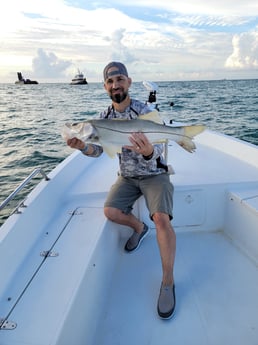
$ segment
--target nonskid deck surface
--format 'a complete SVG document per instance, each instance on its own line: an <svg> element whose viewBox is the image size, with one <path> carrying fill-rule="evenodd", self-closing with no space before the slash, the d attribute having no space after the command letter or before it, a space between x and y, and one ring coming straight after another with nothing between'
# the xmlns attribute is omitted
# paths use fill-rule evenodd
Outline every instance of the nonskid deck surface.
<svg viewBox="0 0 258 345"><path fill-rule="evenodd" d="M170 320L162 320L157 317L156 307L161 279L161 269L158 249L154 233L145 239L138 251L128 254L123 251L124 237L120 244L121 256L118 262L110 289L110 297L105 307L97 329L97 334L94 344L103 345L129 345L133 344L150 345L168 345L172 344L177 345L226 345L230 344L239 345L257 345L258 337L257 312L258 308L258 270L257 265L236 247L232 243L222 232L200 233L185 233L177 234L177 250L175 270L176 296L177 300L175 316Z"/></svg>

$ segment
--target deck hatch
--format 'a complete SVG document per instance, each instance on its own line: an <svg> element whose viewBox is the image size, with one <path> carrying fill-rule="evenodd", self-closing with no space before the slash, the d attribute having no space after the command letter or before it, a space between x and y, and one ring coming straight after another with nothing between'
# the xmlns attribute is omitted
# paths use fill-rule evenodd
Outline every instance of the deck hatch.
<svg viewBox="0 0 258 345"><path fill-rule="evenodd" d="M35 278L38 274L44 264L49 257L58 257L59 253L53 250L57 243L64 233L72 219L76 216L80 215L81 212L77 213L77 207L74 211L70 212L65 222L61 225L59 230L56 232L56 236L52 238L52 242L49 243L49 250L45 250L36 252L36 247L33 251L28 258L17 271L17 284L12 284L6 287L6 289L3 295L0 299L0 308L1 312L0 319L0 330L7 330L13 329L17 326L15 322L9 320L12 313ZM41 240L39 240L39 246L42 246ZM35 257L36 254L38 258ZM41 259L38 257L42 257Z"/></svg>

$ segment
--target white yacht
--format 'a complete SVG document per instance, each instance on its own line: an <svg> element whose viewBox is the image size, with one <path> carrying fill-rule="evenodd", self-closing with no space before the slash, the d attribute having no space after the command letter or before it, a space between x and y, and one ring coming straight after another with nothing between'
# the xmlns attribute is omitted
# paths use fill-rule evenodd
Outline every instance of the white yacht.
<svg viewBox="0 0 258 345"><path fill-rule="evenodd" d="M88 84L88 83L85 77L84 78L84 74L78 69L78 72L77 73L72 80L70 84L73 85L79 85Z"/></svg>

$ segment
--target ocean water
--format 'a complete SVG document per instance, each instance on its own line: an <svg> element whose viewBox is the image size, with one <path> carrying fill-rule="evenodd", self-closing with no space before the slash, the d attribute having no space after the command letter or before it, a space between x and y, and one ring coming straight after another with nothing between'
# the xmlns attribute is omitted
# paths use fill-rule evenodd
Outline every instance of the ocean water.
<svg viewBox="0 0 258 345"><path fill-rule="evenodd" d="M101 82L86 85L74 86L67 84L50 84L28 85L0 84L0 203L36 168L41 167L47 174L71 153L71 149L67 147L60 134L63 124L68 121L73 122L83 121L89 117L98 116L99 112L111 104ZM212 130L216 130L254 144L258 146L258 80L222 80L216 81L158 82L157 100L160 112L165 121L173 120L195 124L202 123ZM5 220L14 206L25 197L35 184L39 182L41 177L33 179L29 185L21 191L11 204L0 212L0 225ZM132 96L146 102L149 93L144 87L142 83L133 83L130 93Z"/></svg>

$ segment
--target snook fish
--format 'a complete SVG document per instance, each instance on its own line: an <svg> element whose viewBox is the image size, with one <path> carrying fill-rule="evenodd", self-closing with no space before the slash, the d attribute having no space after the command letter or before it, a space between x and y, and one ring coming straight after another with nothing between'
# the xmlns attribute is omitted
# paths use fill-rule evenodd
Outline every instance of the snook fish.
<svg viewBox="0 0 258 345"><path fill-rule="evenodd" d="M175 127L164 125L157 111L154 111L144 115L140 115L137 119L130 120L118 119L91 119L84 122L73 124L66 123L62 131L62 135L65 140L75 137L87 143L91 143L101 145L103 149L110 157L114 157L116 153L120 153L123 146L127 145L131 145L129 138L132 133L143 132L151 143L165 143L168 139L176 142L189 152L193 152L196 147L192 139L198 134L202 132L206 127L202 125L184 126Z"/></svg>

